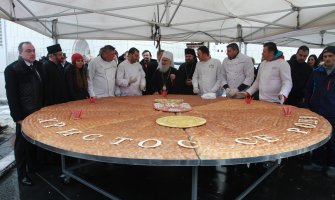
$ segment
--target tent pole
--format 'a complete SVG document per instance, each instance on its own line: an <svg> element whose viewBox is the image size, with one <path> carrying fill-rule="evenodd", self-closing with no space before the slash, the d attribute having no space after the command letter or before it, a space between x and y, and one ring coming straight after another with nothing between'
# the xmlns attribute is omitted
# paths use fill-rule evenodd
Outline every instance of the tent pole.
<svg viewBox="0 0 335 200"><path fill-rule="evenodd" d="M327 32L325 31L320 31L321 41L321 42L320 46L323 47L324 47L324 34Z"/></svg>
<svg viewBox="0 0 335 200"><path fill-rule="evenodd" d="M247 55L247 51L248 53L247 48L248 43L244 43L245 45L244 54Z"/></svg>
<svg viewBox="0 0 335 200"><path fill-rule="evenodd" d="M237 39L239 43L239 47L241 50L242 44L242 27L239 23L237 26Z"/></svg>
<svg viewBox="0 0 335 200"><path fill-rule="evenodd" d="M13 16L4 9L1 7L0 6L0 11L4 13L11 21L15 21L14 20Z"/></svg>
<svg viewBox="0 0 335 200"><path fill-rule="evenodd" d="M293 12L294 14L294 11L290 11L292 12L287 13L284 15L278 18L269 24L265 26L261 29L258 29L249 34L244 37L246 38L251 37L258 32L265 29L266 28L272 24L273 25L275 25L276 22L281 20L282 19L283 19L288 16L292 14ZM296 27L291 28L293 29Z"/></svg>
<svg viewBox="0 0 335 200"><path fill-rule="evenodd" d="M184 0L180 0L179 3L176 8L172 16L167 24L167 26L171 26L170 25L178 10L180 6L183 1Z"/></svg>
<svg viewBox="0 0 335 200"><path fill-rule="evenodd" d="M52 37L55 45L56 44L58 43L58 37L59 37L57 33L57 25L58 19L54 19L53 21L52 19Z"/></svg>
<svg viewBox="0 0 335 200"><path fill-rule="evenodd" d="M170 10L171 2L168 0L166 0L165 6L166 10L165 8L166 12L166 25L168 25L170 20Z"/></svg>

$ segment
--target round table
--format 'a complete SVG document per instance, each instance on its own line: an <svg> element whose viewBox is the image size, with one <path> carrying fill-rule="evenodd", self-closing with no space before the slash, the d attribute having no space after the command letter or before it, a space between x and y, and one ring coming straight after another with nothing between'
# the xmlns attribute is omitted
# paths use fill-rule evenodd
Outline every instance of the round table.
<svg viewBox="0 0 335 200"><path fill-rule="evenodd" d="M98 99L93 103L86 100L75 101L43 108L27 117L22 124L22 131L27 139L38 146L63 155L96 161L134 165L185 166L210 166L242 164L276 160L308 152L324 144L329 140L332 128L329 122L321 116L306 109L292 107L292 114L286 117L283 113L283 105L259 101L253 101L249 104L243 99L230 99L221 97L214 100L203 100L199 96L183 95L168 95L168 99L182 99L193 107L191 111L177 114L200 117L206 119L206 124L198 127L184 129L164 127L157 124L156 119L167 116L172 116L176 114L158 111L153 108L154 100L163 97L152 94L151 96L126 97L115 97ZM160 141L161 145L154 148L144 148L139 146L139 143L149 139L148 145L155 141ZM179 140L186 141L191 141L197 144L198 148L185 148L177 144ZM305 128L295 125L300 120L310 121L316 128ZM83 136L90 134L99 134L103 135L93 140L83 140ZM288 131L287 128L297 128L308 133L292 132ZM118 144L110 144L117 142L119 137L130 138ZM80 118L76 119L72 113L82 111ZM70 129L80 132L65 136ZM49 126L63 121L65 126Z"/></svg>

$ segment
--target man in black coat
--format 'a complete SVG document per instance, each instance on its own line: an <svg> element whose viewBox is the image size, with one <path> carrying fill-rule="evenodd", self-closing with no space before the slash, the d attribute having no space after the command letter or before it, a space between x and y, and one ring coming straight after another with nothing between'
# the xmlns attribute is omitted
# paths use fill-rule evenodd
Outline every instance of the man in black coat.
<svg viewBox="0 0 335 200"><path fill-rule="evenodd" d="M47 47L49 60L43 63L43 75L45 82L44 101L44 105L47 106L62 103L68 102L69 100L66 82L65 77L63 70L60 65L61 61L63 55L61 47L59 44L57 44Z"/></svg>
<svg viewBox="0 0 335 200"><path fill-rule="evenodd" d="M16 124L16 138L14 146L14 150L17 170L19 182L23 185L30 186L33 184L28 175L28 171L26 170L32 171L34 167L34 146L24 138L21 132L21 126L22 120L30 114L40 109L43 103L43 88L41 73L41 64L36 60L35 49L33 45L29 42L23 42L19 44L18 48L20 56L18 60L7 66L4 73L6 86L5 84L7 98L11 116Z"/></svg>
<svg viewBox="0 0 335 200"><path fill-rule="evenodd" d="M285 104L301 107L303 106L303 100L305 92L305 88L312 71L313 70L305 61L309 53L309 48L306 46L300 46L296 54L292 56L290 60L288 62L291 68L291 74L293 86L287 100Z"/></svg>
<svg viewBox="0 0 335 200"><path fill-rule="evenodd" d="M154 93L153 88L152 88L150 83L154 73L157 70L158 64L157 60L153 59L152 60L151 52L147 50L144 50L142 54L143 58L140 63L145 73L146 85L146 90L141 93L144 95L149 95Z"/></svg>
<svg viewBox="0 0 335 200"><path fill-rule="evenodd" d="M63 72L64 73L66 68L70 66L72 64L68 62L67 59L66 53L63 53L63 55L61 59L61 61L59 65L61 68L61 69Z"/></svg>
<svg viewBox="0 0 335 200"><path fill-rule="evenodd" d="M193 73L194 73L197 62L197 58L195 52L195 50L190 48L186 48L185 51L185 63L181 64L178 70L177 83L178 90L180 94L193 95L193 88L192 81Z"/></svg>

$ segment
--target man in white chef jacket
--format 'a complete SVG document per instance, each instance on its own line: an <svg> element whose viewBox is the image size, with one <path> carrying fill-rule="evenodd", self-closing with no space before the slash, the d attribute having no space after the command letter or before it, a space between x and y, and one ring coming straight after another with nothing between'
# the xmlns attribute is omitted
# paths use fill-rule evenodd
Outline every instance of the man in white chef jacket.
<svg viewBox="0 0 335 200"><path fill-rule="evenodd" d="M237 92L244 91L250 87L254 79L254 67L251 58L241 53L237 44L236 43L232 43L227 46L227 55L228 57L224 59L222 64L223 68L223 84L222 82L223 87L226 91L226 96L232 98L238 98Z"/></svg>
<svg viewBox="0 0 335 200"><path fill-rule="evenodd" d="M265 101L283 104L287 98L291 90L292 86L291 72L289 64L285 60L282 52L278 50L276 44L272 42L268 42L263 45L263 51L262 55L264 60L260 65L257 77L255 81L252 85L246 92L247 95L252 95L259 89L259 99Z"/></svg>
<svg viewBox="0 0 335 200"><path fill-rule="evenodd" d="M115 55L115 49L112 45L107 45L100 49L100 55L92 60L91 61L88 66L88 90L90 97L94 97L97 98L115 96L117 92L117 89L115 83L117 67L117 64L114 59Z"/></svg>
<svg viewBox="0 0 335 200"><path fill-rule="evenodd" d="M121 96L140 96L142 95L142 91L145 91L146 84L145 73L143 69L142 70L142 65L138 62L139 58L139 50L133 47L128 52L128 58L124 61L118 66L116 82L117 84L120 88L120 92Z"/></svg>
<svg viewBox="0 0 335 200"><path fill-rule="evenodd" d="M202 46L198 48L197 52L199 61L196 65L195 71L192 78L193 92L196 94L203 95L209 93L217 93L221 87L222 83L222 67L221 62L217 59L211 58L209 51L209 50L206 46Z"/></svg>

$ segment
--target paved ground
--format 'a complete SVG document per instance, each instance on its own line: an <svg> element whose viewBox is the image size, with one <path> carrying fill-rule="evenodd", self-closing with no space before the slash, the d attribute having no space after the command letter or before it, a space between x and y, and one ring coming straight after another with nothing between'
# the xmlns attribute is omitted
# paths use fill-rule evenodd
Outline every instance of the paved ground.
<svg viewBox="0 0 335 200"><path fill-rule="evenodd" d="M9 170L5 175L0 178L0 199L5 200L19 200L20 198L18 183L17 179L16 168Z"/></svg>
<svg viewBox="0 0 335 200"><path fill-rule="evenodd" d="M154 199L168 199L179 200L190 199L191 189L191 168L187 167L155 167L114 165L102 163L96 163L76 171L76 174L112 193L122 199L143 199L147 200ZM322 173L307 172L302 170L301 164L307 161L296 157L284 161L278 169L272 174L244 199L251 200L251 199L262 200L298 200L327 200L335 199L335 179L328 178ZM108 199L71 178L68 184L63 184L63 179L59 177L61 173L60 166L47 166L32 176L36 186L30 187L18 187L16 173L14 169L10 171L0 181L0 199L18 199L20 195L22 200L43 200L47 199L60 200L69 199L92 200L100 200ZM201 167L199 170L198 192L200 200L205 200L234 199L265 171L262 164L253 165L248 168L244 165L227 169L226 167Z"/></svg>

